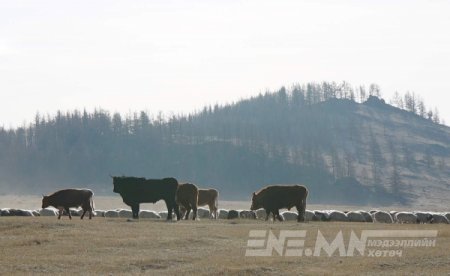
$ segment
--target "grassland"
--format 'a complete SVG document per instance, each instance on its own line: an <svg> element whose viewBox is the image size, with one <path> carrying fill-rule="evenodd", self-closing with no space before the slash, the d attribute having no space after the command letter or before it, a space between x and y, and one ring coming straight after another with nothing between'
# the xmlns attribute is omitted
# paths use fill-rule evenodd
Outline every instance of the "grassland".
<svg viewBox="0 0 450 276"><path fill-rule="evenodd" d="M315 222L305 223L287 222L277 223L248 220L212 220L169 222L158 220L142 219L138 221L129 221L123 218L95 218L91 221L75 218L71 221L66 217L59 221L54 217L0 217L0 275L21 275L25 274L42 275L80 274L85 275L161 274L222 275L259 275L264 274L287 275L301 275L364 274L369 275L420 274L424 275L439 274L447 275L450 270L450 225L417 225ZM314 247L317 230L321 231L324 236L332 240L341 229L346 241L352 230L359 235L361 230L370 229L416 229L438 230L438 236L435 247L404 248L402 257L341 257L336 255L329 257L326 253L319 257L285 257L274 253L272 257L245 257L249 230L272 230L276 235L281 230L307 230L308 235L305 240L305 248Z"/></svg>

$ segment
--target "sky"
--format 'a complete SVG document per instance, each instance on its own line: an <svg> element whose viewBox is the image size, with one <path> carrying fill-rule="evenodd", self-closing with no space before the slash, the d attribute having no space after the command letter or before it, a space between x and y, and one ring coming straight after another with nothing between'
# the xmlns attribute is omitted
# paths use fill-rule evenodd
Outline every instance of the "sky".
<svg viewBox="0 0 450 276"><path fill-rule="evenodd" d="M16 127L33 120L36 113L53 115L59 110L85 109L89 111L99 108L124 114L142 110L155 114L160 111L168 114L186 113L201 109L205 105L223 104L299 83L330 81L346 81L355 86L376 83L380 86L384 99L389 100L395 91L402 93L410 91L421 95L427 107L438 108L442 119L450 124L450 1L440 0L348 0L266 1L262 0L192 1L187 0L123 1L114 0L96 1L25 1L0 1L0 127Z"/></svg>

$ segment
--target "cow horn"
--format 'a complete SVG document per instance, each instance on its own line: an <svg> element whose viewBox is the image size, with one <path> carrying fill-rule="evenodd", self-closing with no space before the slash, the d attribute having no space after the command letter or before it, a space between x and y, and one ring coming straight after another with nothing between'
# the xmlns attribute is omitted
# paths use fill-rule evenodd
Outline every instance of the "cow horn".
<svg viewBox="0 0 450 276"><path fill-rule="evenodd" d="M114 177L110 174L108 175L112 178Z"/></svg>

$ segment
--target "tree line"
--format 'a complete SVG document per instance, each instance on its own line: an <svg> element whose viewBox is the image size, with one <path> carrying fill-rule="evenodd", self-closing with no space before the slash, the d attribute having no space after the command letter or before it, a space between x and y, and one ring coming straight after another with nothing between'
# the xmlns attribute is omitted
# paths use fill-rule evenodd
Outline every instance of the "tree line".
<svg viewBox="0 0 450 276"><path fill-rule="evenodd" d="M130 114L126 116L100 109L90 113L86 111L57 112L55 116L43 116L37 113L33 123L13 129L0 128L0 172L2 176L0 184L6 191L47 193L51 189L68 186L89 186L104 194L111 193L111 182L108 175L129 175L159 178L168 176L220 189L225 197L243 199L246 195L265 184L278 183L307 183L312 190L311 197L313 201L334 201L338 203L345 203L356 198L348 193L349 189L359 194L358 203L407 201L407 195L403 194L401 187L405 185L402 175L403 170L416 170L426 163L429 170L441 170L446 168L445 155L440 159L431 148L417 149L386 131L395 127L388 120L380 124L357 114L369 106L380 106L379 113L398 112L398 110L380 100L381 92L378 85L352 87L349 83L324 82L295 85L288 89L283 87L277 91L262 93L257 96L230 104L209 106L196 113L165 116L161 113L153 115L143 111ZM409 101L405 113L422 118L432 124L438 122L434 117L422 116L421 108L411 109ZM420 106L424 103L417 102L415 96L414 105Z"/></svg>

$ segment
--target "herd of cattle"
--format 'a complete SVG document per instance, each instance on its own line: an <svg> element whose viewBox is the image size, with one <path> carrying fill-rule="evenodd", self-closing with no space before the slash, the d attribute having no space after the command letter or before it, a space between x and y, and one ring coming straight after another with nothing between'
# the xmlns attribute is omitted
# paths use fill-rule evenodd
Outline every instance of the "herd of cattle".
<svg viewBox="0 0 450 276"><path fill-rule="evenodd" d="M268 220L271 213L274 220L284 221L295 220L300 222L307 221L365 222L398 223L450 223L450 213L424 212L387 212L379 210L362 211L312 210L306 210L306 200L309 192L306 187L299 185L278 185L268 186L252 194L252 201L250 210L232 210L218 209L218 191L214 189L199 189L196 185L189 183L180 184L175 178L155 179L150 179L131 177L112 177L114 187L113 191L120 194L124 203L131 207L131 211L123 209L109 210L95 210L93 198L94 193L88 189L67 189L58 191L42 198L42 210L32 210L0 209L0 216L58 216L58 220L65 212L71 218L76 215L83 218L88 211L90 220L94 216L101 217L148 218L172 220L174 212L177 220L184 219L210 218L215 219L263 219ZM140 210L140 203L155 203L160 200L166 201L167 211L157 212L146 210ZM287 211L280 213L280 209L290 209L296 206L297 212ZM199 207L208 205L209 209ZM47 208L51 206L57 209ZM80 207L82 209L70 209Z"/></svg>

